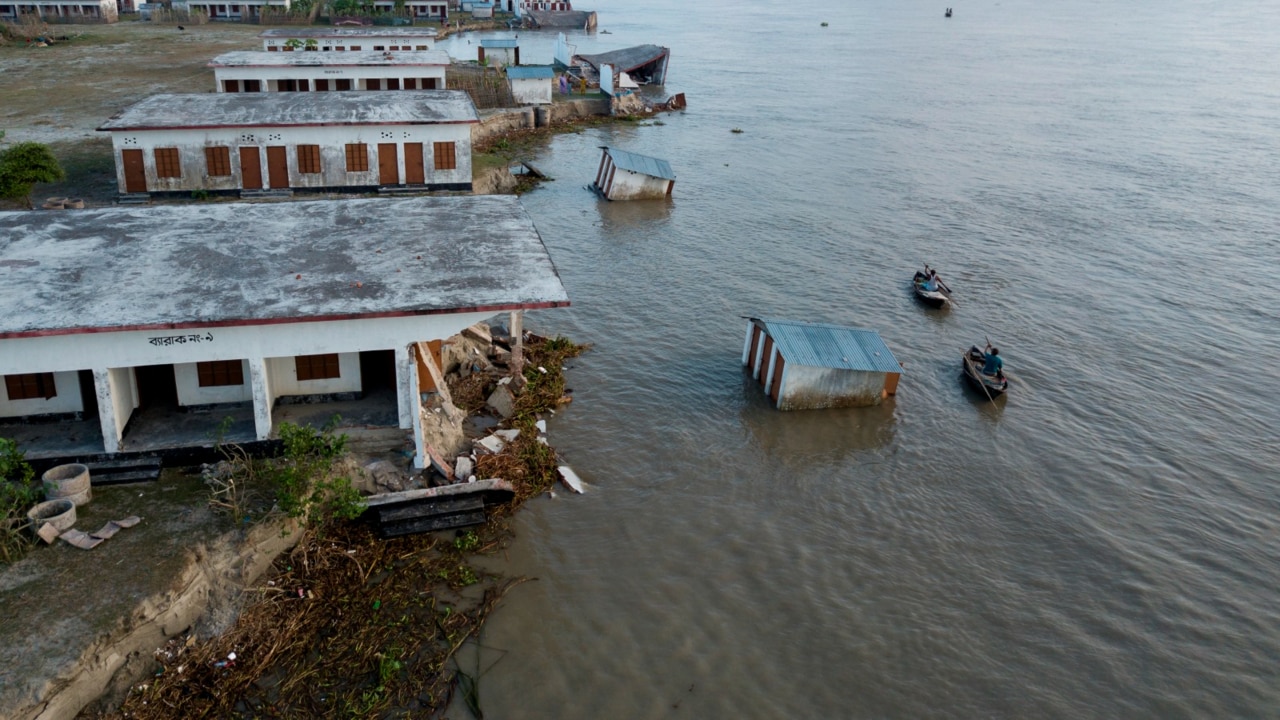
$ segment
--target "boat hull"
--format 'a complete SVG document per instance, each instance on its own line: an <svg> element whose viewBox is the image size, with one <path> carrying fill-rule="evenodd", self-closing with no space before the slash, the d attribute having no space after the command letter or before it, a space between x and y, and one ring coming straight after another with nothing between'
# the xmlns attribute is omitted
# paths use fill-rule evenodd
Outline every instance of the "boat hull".
<svg viewBox="0 0 1280 720"><path fill-rule="evenodd" d="M932 291L924 289L924 285L926 278L922 272L917 271L913 278L912 285L915 296L921 302L933 308L942 308L948 304L949 298L943 293L939 291Z"/></svg>
<svg viewBox="0 0 1280 720"><path fill-rule="evenodd" d="M962 366L965 379L979 392L984 392L993 398L1006 392L1008 388L1008 380L1002 377L986 375L980 370L985 362L984 353L974 345L962 357Z"/></svg>

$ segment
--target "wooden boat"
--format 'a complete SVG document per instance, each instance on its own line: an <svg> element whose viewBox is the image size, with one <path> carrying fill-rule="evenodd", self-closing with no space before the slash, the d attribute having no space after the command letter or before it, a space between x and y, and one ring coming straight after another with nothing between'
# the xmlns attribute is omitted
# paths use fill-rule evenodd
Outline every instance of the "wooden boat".
<svg viewBox="0 0 1280 720"><path fill-rule="evenodd" d="M979 392L983 392L992 399L1008 390L1008 382L1003 373L996 375L987 375L981 371L985 363L985 353L976 346L972 346L962 357L963 368L965 377Z"/></svg>
<svg viewBox="0 0 1280 720"><path fill-rule="evenodd" d="M925 285L927 278L922 271L916 271L912 281L913 289L917 298L922 302L934 308L940 308L946 305L950 299L947 294L940 289L945 286L939 285L939 290L929 290L925 289Z"/></svg>

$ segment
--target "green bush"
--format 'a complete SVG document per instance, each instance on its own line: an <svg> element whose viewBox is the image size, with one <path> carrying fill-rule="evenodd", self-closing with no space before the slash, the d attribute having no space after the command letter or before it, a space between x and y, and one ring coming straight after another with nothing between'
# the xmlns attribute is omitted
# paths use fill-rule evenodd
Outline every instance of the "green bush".
<svg viewBox="0 0 1280 720"><path fill-rule="evenodd" d="M25 460L24 454L13 440L0 437L0 562L11 563L21 558L32 544L32 538L26 531L28 523L26 513L40 498L40 489L33 483L34 470Z"/></svg>

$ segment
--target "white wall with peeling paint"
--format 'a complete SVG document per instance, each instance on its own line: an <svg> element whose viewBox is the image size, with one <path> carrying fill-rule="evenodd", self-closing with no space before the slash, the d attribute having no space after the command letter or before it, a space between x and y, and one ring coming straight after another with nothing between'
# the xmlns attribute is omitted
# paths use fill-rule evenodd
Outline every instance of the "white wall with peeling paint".
<svg viewBox="0 0 1280 720"><path fill-rule="evenodd" d="M37 398L17 400L10 400L5 390L0 387L0 417L16 417L81 412L84 408L79 385L77 372L58 372L53 374L56 395L51 398Z"/></svg>

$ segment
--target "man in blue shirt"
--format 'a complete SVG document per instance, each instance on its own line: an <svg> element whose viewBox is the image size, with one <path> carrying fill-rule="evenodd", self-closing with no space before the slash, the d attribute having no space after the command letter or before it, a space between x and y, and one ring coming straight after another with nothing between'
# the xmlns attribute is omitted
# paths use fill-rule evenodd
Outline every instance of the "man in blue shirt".
<svg viewBox="0 0 1280 720"><path fill-rule="evenodd" d="M1003 361L998 355L998 348L994 348L989 343L984 354L985 363L983 369L983 373L987 375L1002 376Z"/></svg>

